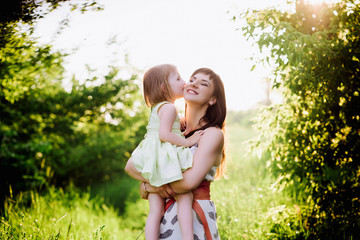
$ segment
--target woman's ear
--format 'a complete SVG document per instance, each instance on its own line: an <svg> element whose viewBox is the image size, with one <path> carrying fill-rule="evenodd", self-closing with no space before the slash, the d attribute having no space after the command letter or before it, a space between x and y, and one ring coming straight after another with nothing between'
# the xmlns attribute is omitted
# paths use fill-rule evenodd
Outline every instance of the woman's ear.
<svg viewBox="0 0 360 240"><path fill-rule="evenodd" d="M216 98L214 98L210 100L209 103L210 106L214 105L216 102Z"/></svg>

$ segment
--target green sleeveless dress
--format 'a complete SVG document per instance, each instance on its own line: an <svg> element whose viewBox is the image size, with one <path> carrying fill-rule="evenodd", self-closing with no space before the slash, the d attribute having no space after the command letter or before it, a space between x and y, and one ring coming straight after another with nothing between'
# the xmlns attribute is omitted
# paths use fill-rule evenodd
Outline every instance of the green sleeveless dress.
<svg viewBox="0 0 360 240"><path fill-rule="evenodd" d="M182 173L184 171L192 166L193 156L189 148L176 146L168 142L162 142L159 138L159 132L160 120L158 116L158 110L160 107L169 102L161 102L151 108L151 112L147 128L147 132L144 138L133 152L131 158L136 169L141 173L144 178L148 179L151 185L156 186L160 186L183 178ZM172 132L177 135L183 137L183 136L180 130L180 120L177 115L172 127Z"/></svg>

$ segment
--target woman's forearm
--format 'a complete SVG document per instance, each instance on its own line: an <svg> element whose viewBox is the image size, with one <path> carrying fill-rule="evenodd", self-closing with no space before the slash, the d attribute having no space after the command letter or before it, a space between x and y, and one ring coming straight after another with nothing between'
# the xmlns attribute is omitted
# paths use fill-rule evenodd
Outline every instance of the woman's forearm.
<svg viewBox="0 0 360 240"><path fill-rule="evenodd" d="M180 194L189 192L193 189L183 184L182 181L176 181L178 182L173 182L169 184L171 188L176 194Z"/></svg>
<svg viewBox="0 0 360 240"><path fill-rule="evenodd" d="M171 188L176 194L180 194L192 191L194 189L201 183L201 181L193 179L193 182L191 179L191 171L189 175L189 172L190 170L187 171L183 173L184 178L181 180L173 182L169 184Z"/></svg>
<svg viewBox="0 0 360 240"><path fill-rule="evenodd" d="M148 182L141 174L141 173L137 171L131 159L129 159L127 163L125 168L125 172L131 177L142 182Z"/></svg>
<svg viewBox="0 0 360 240"><path fill-rule="evenodd" d="M179 194L181 193L185 193L191 191L197 187L200 183L198 184L190 183L191 174L186 174L189 172L187 171L183 173L184 178L183 179L169 184L172 190L173 188L174 192ZM131 159L129 159L127 163L125 168L125 172L131 177L142 182L146 182L149 183L149 181L142 176L140 172L137 171ZM149 187L150 192L157 193L163 189L159 190L159 188L154 187L149 184L147 184Z"/></svg>
<svg viewBox="0 0 360 240"><path fill-rule="evenodd" d="M142 176L140 172L137 171L131 159L129 159L126 165L125 170L127 174L133 178L142 182L146 182L148 184L141 184L140 187L140 193L142 197L142 198L146 199L148 197L144 197L149 193L156 193L160 195L161 197L165 198L169 198L175 195L175 194L169 186L165 184L165 185L159 187L155 187L150 185L148 180L147 180Z"/></svg>
<svg viewBox="0 0 360 240"><path fill-rule="evenodd" d="M191 191L199 186L204 179L206 175L210 170L216 163L220 163L221 154L223 146L223 134L220 129L210 128L205 131L203 137L199 141L198 147L194 154L193 166L189 169L183 172L183 179L169 184L175 193L183 193Z"/></svg>

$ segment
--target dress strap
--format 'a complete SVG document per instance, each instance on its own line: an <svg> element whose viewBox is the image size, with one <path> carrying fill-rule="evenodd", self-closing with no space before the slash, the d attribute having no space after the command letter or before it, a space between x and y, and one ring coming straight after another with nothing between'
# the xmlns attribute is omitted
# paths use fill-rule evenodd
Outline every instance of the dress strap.
<svg viewBox="0 0 360 240"><path fill-rule="evenodd" d="M197 201L198 200L210 200L210 182L205 180L194 190L193 191L193 202L192 207L196 213L199 217L204 227L205 234L207 239L210 240L212 239L211 233L208 224L205 214L203 210ZM174 204L176 200L173 197L166 202L165 207L165 211L163 212L166 212L169 207L173 204Z"/></svg>
<svg viewBox="0 0 360 240"><path fill-rule="evenodd" d="M203 224L206 237L208 240L212 240L211 232L210 231L207 220L205 214L203 210L199 204L195 199L193 202L193 203L192 207L198 215L201 220L201 221Z"/></svg>

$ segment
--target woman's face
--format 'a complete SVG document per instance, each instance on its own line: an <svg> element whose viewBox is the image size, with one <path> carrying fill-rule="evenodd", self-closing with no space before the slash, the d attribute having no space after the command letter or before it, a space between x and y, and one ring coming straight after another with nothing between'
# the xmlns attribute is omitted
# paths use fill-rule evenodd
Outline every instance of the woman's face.
<svg viewBox="0 0 360 240"><path fill-rule="evenodd" d="M209 76L204 74L200 72L191 77L188 83L186 83L184 90L184 97L185 101L189 103L192 102L197 103L202 105L204 104L208 104L213 98L214 87L214 83L209 77Z"/></svg>

